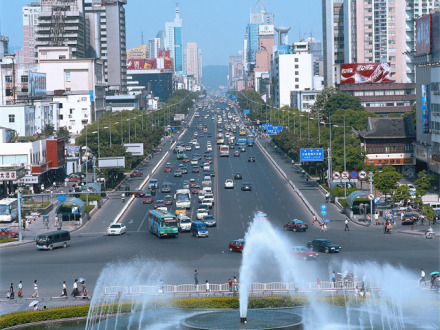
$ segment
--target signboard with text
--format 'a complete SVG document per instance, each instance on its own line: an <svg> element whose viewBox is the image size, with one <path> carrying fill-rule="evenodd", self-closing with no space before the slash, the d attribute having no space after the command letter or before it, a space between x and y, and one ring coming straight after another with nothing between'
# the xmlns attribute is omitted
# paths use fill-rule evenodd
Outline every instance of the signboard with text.
<svg viewBox="0 0 440 330"><path fill-rule="evenodd" d="M102 158L98 158L98 167L101 168L125 168L125 157L100 157Z"/></svg>
<svg viewBox="0 0 440 330"><path fill-rule="evenodd" d="M428 134L429 132L429 93L429 87L426 83L426 85L421 85L421 89L422 111L422 133L424 134Z"/></svg>
<svg viewBox="0 0 440 330"><path fill-rule="evenodd" d="M421 16L416 21L416 35L415 39L416 48L416 52L418 55L425 54L431 54L431 14Z"/></svg>
<svg viewBox="0 0 440 330"><path fill-rule="evenodd" d="M274 25L266 24L264 25L259 25L259 33L258 33L260 36L269 35L267 36L274 35Z"/></svg>
<svg viewBox="0 0 440 330"><path fill-rule="evenodd" d="M391 82L391 68L390 63L384 63L357 63L341 64L340 71L340 84L355 84L378 83L387 83Z"/></svg>
<svg viewBox="0 0 440 330"><path fill-rule="evenodd" d="M46 73L29 72L28 81L29 86L28 87L28 91L29 95L31 98L35 97L39 97L46 96Z"/></svg>
<svg viewBox="0 0 440 330"><path fill-rule="evenodd" d="M25 169L23 168L17 168L19 169L7 170L0 170L0 181L15 181L25 176Z"/></svg>
<svg viewBox="0 0 440 330"><path fill-rule="evenodd" d="M300 149L300 160L301 162L318 161L323 161L324 159L324 153L323 148L308 148L306 149Z"/></svg>

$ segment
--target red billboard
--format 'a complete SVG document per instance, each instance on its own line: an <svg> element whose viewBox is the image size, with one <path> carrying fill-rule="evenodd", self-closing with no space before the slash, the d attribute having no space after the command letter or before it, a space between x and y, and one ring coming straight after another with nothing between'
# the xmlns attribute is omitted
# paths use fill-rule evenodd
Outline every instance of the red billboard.
<svg viewBox="0 0 440 330"><path fill-rule="evenodd" d="M142 69L144 68L145 60L146 59L127 59L127 70L137 70Z"/></svg>
<svg viewBox="0 0 440 330"><path fill-rule="evenodd" d="M348 64L341 64L340 73L340 84L349 84L382 83L387 83L391 82L391 68L389 63L352 63Z"/></svg>
<svg viewBox="0 0 440 330"><path fill-rule="evenodd" d="M169 70L173 69L173 60L171 58L167 57L165 58L164 59L164 69L171 69Z"/></svg>
<svg viewBox="0 0 440 330"><path fill-rule="evenodd" d="M151 58L153 59L146 59L146 60L145 64L144 69L156 69L157 67L157 63L155 58Z"/></svg>
<svg viewBox="0 0 440 330"><path fill-rule="evenodd" d="M159 50L158 53L158 57L161 58L169 58L170 56L170 51L168 50Z"/></svg>
<svg viewBox="0 0 440 330"><path fill-rule="evenodd" d="M416 41L415 39L416 47L416 54L427 54L431 53L431 15L429 14L416 19Z"/></svg>

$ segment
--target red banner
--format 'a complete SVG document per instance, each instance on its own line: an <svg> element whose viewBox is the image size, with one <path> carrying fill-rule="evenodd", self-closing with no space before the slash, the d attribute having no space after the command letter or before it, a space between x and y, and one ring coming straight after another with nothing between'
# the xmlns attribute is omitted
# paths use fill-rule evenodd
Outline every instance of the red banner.
<svg viewBox="0 0 440 330"><path fill-rule="evenodd" d="M173 69L173 60L170 58L164 58L164 69Z"/></svg>
<svg viewBox="0 0 440 330"><path fill-rule="evenodd" d="M389 63L353 63L349 64L341 64L340 77L340 83L343 84L353 83L357 84L374 83L387 83L391 82L391 68Z"/></svg>
<svg viewBox="0 0 440 330"><path fill-rule="evenodd" d="M144 68L145 60L146 59L127 59L127 70L137 70L142 69Z"/></svg>
<svg viewBox="0 0 440 330"><path fill-rule="evenodd" d="M150 59L146 59L146 60L145 64L144 69L156 69L157 67L156 59L154 58Z"/></svg>
<svg viewBox="0 0 440 330"><path fill-rule="evenodd" d="M169 58L170 56L170 51L168 50L159 50L158 53L158 57L161 58Z"/></svg>

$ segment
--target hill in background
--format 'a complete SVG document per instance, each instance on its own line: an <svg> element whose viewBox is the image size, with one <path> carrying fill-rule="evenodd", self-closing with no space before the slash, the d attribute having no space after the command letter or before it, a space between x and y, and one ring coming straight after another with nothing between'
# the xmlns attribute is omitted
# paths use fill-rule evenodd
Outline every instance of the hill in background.
<svg viewBox="0 0 440 330"><path fill-rule="evenodd" d="M209 65L207 66L203 66L203 75L202 82L205 87L208 91L218 90L220 86L226 86L227 82L228 66L226 65Z"/></svg>

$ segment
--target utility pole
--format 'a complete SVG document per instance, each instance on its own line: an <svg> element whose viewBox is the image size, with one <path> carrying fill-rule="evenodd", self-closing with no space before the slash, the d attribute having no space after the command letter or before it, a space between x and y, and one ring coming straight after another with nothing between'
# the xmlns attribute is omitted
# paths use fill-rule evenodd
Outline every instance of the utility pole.
<svg viewBox="0 0 440 330"><path fill-rule="evenodd" d="M19 187L17 194L18 204L18 221L19 237L19 241L22 241L22 225L21 208L21 192Z"/></svg>
<svg viewBox="0 0 440 330"><path fill-rule="evenodd" d="M373 192L373 172L369 172L368 174L369 178L369 182L370 194L374 193ZM371 223L373 215L373 200L370 200L370 223Z"/></svg>
<svg viewBox="0 0 440 330"><path fill-rule="evenodd" d="M346 171L346 134L345 129L346 131L346 126L345 113L344 115L344 171ZM345 182L344 185L344 197L347 198L347 182Z"/></svg>
<svg viewBox="0 0 440 330"><path fill-rule="evenodd" d="M330 189L331 187L331 174L332 176L331 169L331 149L329 148L327 149L328 153L328 185Z"/></svg>

